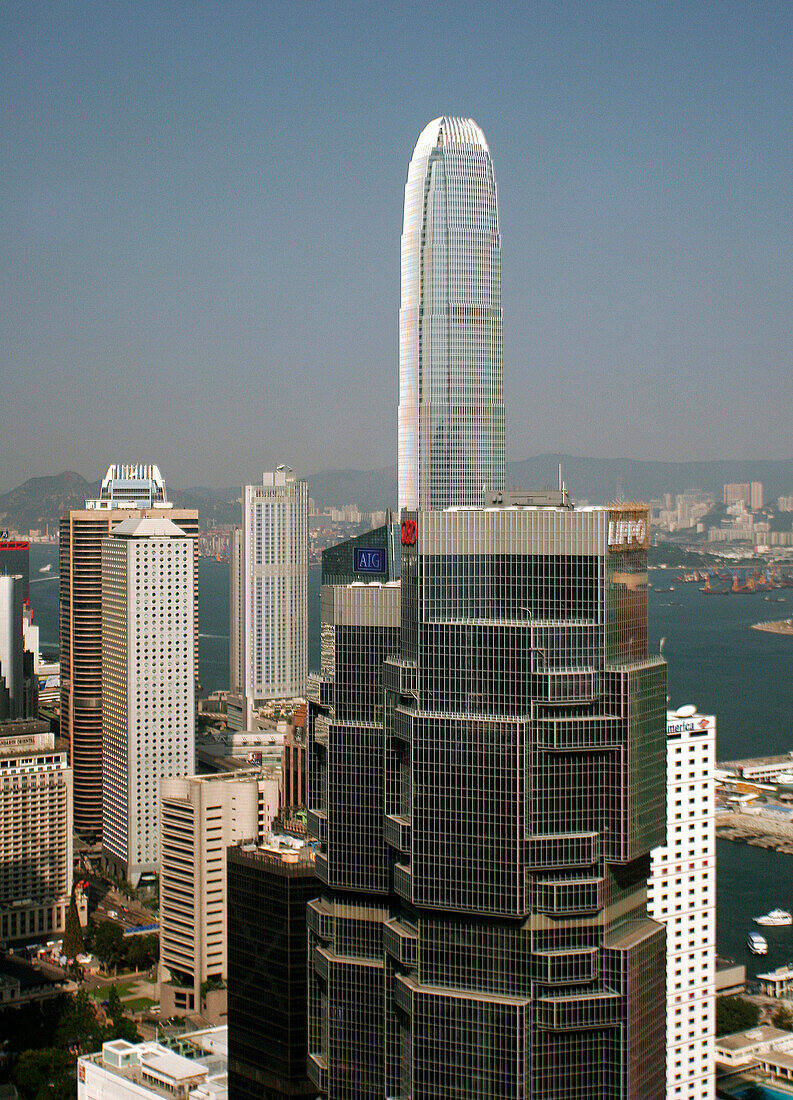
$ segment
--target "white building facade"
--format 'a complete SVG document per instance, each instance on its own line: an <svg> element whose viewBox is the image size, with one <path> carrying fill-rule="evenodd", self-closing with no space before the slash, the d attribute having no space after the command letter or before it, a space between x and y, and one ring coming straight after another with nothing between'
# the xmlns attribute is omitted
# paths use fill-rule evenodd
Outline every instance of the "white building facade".
<svg viewBox="0 0 793 1100"><path fill-rule="evenodd" d="M243 486L241 527L233 532L231 547L230 661L229 725L238 729L252 729L254 709L269 700L304 696L308 661L308 490L306 481L295 476L292 471L280 466L276 471L263 473L262 484Z"/></svg>
<svg viewBox="0 0 793 1100"><path fill-rule="evenodd" d="M489 149L481 128L471 119L443 117L432 120L420 134L408 169L401 248L400 371L398 449L399 509L431 509L483 505L483 491L501 491L504 487L504 427L501 280L501 248L495 179Z"/></svg>
<svg viewBox="0 0 793 1100"><path fill-rule="evenodd" d="M692 706L667 715L667 845L652 852L651 875L648 884L648 912L667 927L667 1100L713 1100L715 1084L715 955L716 856L715 839L715 717L697 714Z"/></svg>
<svg viewBox="0 0 793 1100"><path fill-rule="evenodd" d="M161 786L160 823L160 953L161 1009L163 1018L199 1011L209 1020L226 1016L226 989L217 989L201 999L201 988L205 981L219 986L227 977L226 853L229 846L241 841L258 842L268 835L279 806L279 769L270 768L163 779Z"/></svg>
<svg viewBox="0 0 793 1100"><path fill-rule="evenodd" d="M57 747L46 722L30 719L0 723L0 939L5 942L40 940L63 933L72 888L73 868L72 774L64 746Z"/></svg>
<svg viewBox="0 0 793 1100"><path fill-rule="evenodd" d="M185 775L195 771L194 594L194 542L167 517L125 519L102 544L102 819L103 847L108 863L135 885L143 874L157 871L159 842L159 780L164 776Z"/></svg>

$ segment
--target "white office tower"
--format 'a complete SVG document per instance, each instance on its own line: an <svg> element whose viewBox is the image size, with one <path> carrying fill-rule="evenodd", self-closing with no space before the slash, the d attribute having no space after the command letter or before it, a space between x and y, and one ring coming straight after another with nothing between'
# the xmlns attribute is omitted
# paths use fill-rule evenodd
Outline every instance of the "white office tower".
<svg viewBox="0 0 793 1100"><path fill-rule="evenodd" d="M258 843L267 837L279 807L279 769L275 768L248 770L166 779L161 783L160 827L160 973L162 1018L199 1012L211 1022L220 1022L226 1015L227 942L226 857L228 846L243 841ZM204 982L214 987L209 992Z"/></svg>
<svg viewBox="0 0 793 1100"><path fill-rule="evenodd" d="M0 575L0 720L25 717L24 690L23 589L23 581L21 576Z"/></svg>
<svg viewBox="0 0 793 1100"><path fill-rule="evenodd" d="M228 701L229 726L236 729L253 729L253 712L266 701L304 696L308 658L308 492L306 480L298 479L288 467L279 467L276 471L263 473L262 484L243 486L241 527L233 532L231 550L230 649L230 693Z"/></svg>
<svg viewBox="0 0 793 1100"><path fill-rule="evenodd" d="M691 705L667 715L667 846L653 850L648 888L648 912L667 927L667 1100L713 1100L715 1083L715 915L716 891L715 805L714 782L716 726L715 717L699 715Z"/></svg>
<svg viewBox="0 0 793 1100"><path fill-rule="evenodd" d="M159 782L162 777L194 773L195 692L194 687L194 572L193 541L165 515L158 517L124 519L102 543L102 822L103 848L107 862L136 886L142 874L157 871Z"/></svg>
<svg viewBox="0 0 793 1100"><path fill-rule="evenodd" d="M501 279L501 249L495 181L490 153L482 129L471 119L441 117L430 122L420 134L408 169L401 248L400 371L398 447L399 509L430 509L483 505L483 491L501 491L504 487L504 426Z"/></svg>

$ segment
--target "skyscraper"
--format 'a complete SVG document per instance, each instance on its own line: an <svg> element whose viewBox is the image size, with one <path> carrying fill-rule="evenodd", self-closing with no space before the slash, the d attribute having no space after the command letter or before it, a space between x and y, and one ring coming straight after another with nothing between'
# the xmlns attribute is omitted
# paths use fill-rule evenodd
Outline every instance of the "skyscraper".
<svg viewBox="0 0 793 1100"><path fill-rule="evenodd" d="M157 871L159 851L159 785L161 777L190 775L195 771L194 592L194 542L164 514L156 517L128 517L101 544L102 702L102 832L104 856L115 871L137 885L141 875Z"/></svg>
<svg viewBox="0 0 793 1100"><path fill-rule="evenodd" d="M228 1083L230 1100L281 1100L316 1097L316 1090L306 1076L307 986L307 902L317 893L312 847L284 837L274 837L262 844L230 847L227 856L228 935Z"/></svg>
<svg viewBox="0 0 793 1100"><path fill-rule="evenodd" d="M243 486L242 526L233 532L231 553L229 726L239 729L251 729L255 709L266 700L292 698L304 695L308 657L308 492L306 480L297 478L287 467L280 467L274 472L264 472L261 484Z"/></svg>
<svg viewBox="0 0 793 1100"><path fill-rule="evenodd" d="M160 784L160 966L161 1008L163 1017L199 1012L212 1023L222 1022L226 1014L227 936L226 857L228 846L239 841L255 842L265 838L279 809L279 782L276 768L165 778Z"/></svg>
<svg viewBox="0 0 793 1100"><path fill-rule="evenodd" d="M48 723L35 719L0 721L0 898L0 938L5 942L43 941L56 934L63 934L73 880L72 778L65 745L50 732Z"/></svg>
<svg viewBox="0 0 793 1100"><path fill-rule="evenodd" d="M25 713L24 682L23 605L23 577L0 575L0 720L15 719L32 716Z"/></svg>
<svg viewBox="0 0 793 1100"><path fill-rule="evenodd" d="M157 465L110 465L96 499L86 500L84 509L71 509L62 515L60 527L60 591L61 735L70 741L70 760L74 775L74 828L81 835L100 836L102 824L102 701L101 540L130 515L155 516L164 514L193 539L194 559L197 546L198 512L193 509L177 509L168 501L165 484ZM197 680L197 568L195 572L193 644Z"/></svg>
<svg viewBox="0 0 793 1100"><path fill-rule="evenodd" d="M715 758L716 718L698 714L692 705L667 714L667 835L665 845L653 851L648 894L650 915L667 926L667 1097L672 1100L713 1100L715 1083L715 969L716 927Z"/></svg>
<svg viewBox="0 0 793 1100"><path fill-rule="evenodd" d="M315 862L322 895L309 905L309 1075L327 1097L413 1097L430 1100L530 1097L559 1100L663 1100L665 1095L664 930L646 912L650 851L665 839L665 665L647 650L647 511L641 508L573 509L561 493L490 493L485 507L403 513L399 644L396 650L387 588L355 585L323 592L323 676L312 686L309 727L309 830L320 840ZM381 670L376 657L391 648Z"/></svg>
<svg viewBox="0 0 793 1100"><path fill-rule="evenodd" d="M501 280L501 245L493 164L483 132L472 119L441 117L430 122L420 134L408 169L401 250L400 371L398 450L399 509L440 509L457 505L482 505L484 491L498 491L504 488L504 427Z"/></svg>

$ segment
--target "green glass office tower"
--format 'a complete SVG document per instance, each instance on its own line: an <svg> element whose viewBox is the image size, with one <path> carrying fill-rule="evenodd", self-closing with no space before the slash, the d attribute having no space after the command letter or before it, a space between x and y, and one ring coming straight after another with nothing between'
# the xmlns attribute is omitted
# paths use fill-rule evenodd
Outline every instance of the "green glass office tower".
<svg viewBox="0 0 793 1100"><path fill-rule="evenodd" d="M322 895L309 906L309 1074L328 1098L371 1097L422 1100L497 1098L663 1100L665 1092L664 930L646 915L649 853L665 836L665 665L647 652L647 517L645 509L571 509L564 495L491 494L485 508L403 513L399 641L382 666L383 709L370 742L334 728L334 701L353 673L329 662L315 686L310 721L309 823L321 842L316 866ZM365 796L380 785L383 815L352 813L354 786ZM337 631L340 610L325 602L322 638ZM357 585L337 592L371 591L373 603L388 590ZM381 722L383 754L376 752Z"/></svg>

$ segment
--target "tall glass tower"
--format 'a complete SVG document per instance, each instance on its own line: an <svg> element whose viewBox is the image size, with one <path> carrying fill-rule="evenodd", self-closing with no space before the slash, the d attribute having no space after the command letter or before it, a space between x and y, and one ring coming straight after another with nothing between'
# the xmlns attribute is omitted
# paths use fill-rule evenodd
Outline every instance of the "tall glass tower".
<svg viewBox="0 0 793 1100"><path fill-rule="evenodd" d="M646 911L650 852L665 840L665 664L647 646L647 508L573 509L564 493L490 493L483 508L403 513L401 585L326 586L322 592L322 674L309 682L308 830L317 840L318 898L309 904L309 1076L328 1100L665 1100L665 933Z"/></svg>
<svg viewBox="0 0 793 1100"><path fill-rule="evenodd" d="M471 119L441 117L430 122L420 134L408 169L401 248L400 379L398 446L399 509L443 509L454 505L480 506L484 491L498 491L504 488L504 427L501 282L501 249L495 181L490 153L482 129Z"/></svg>

